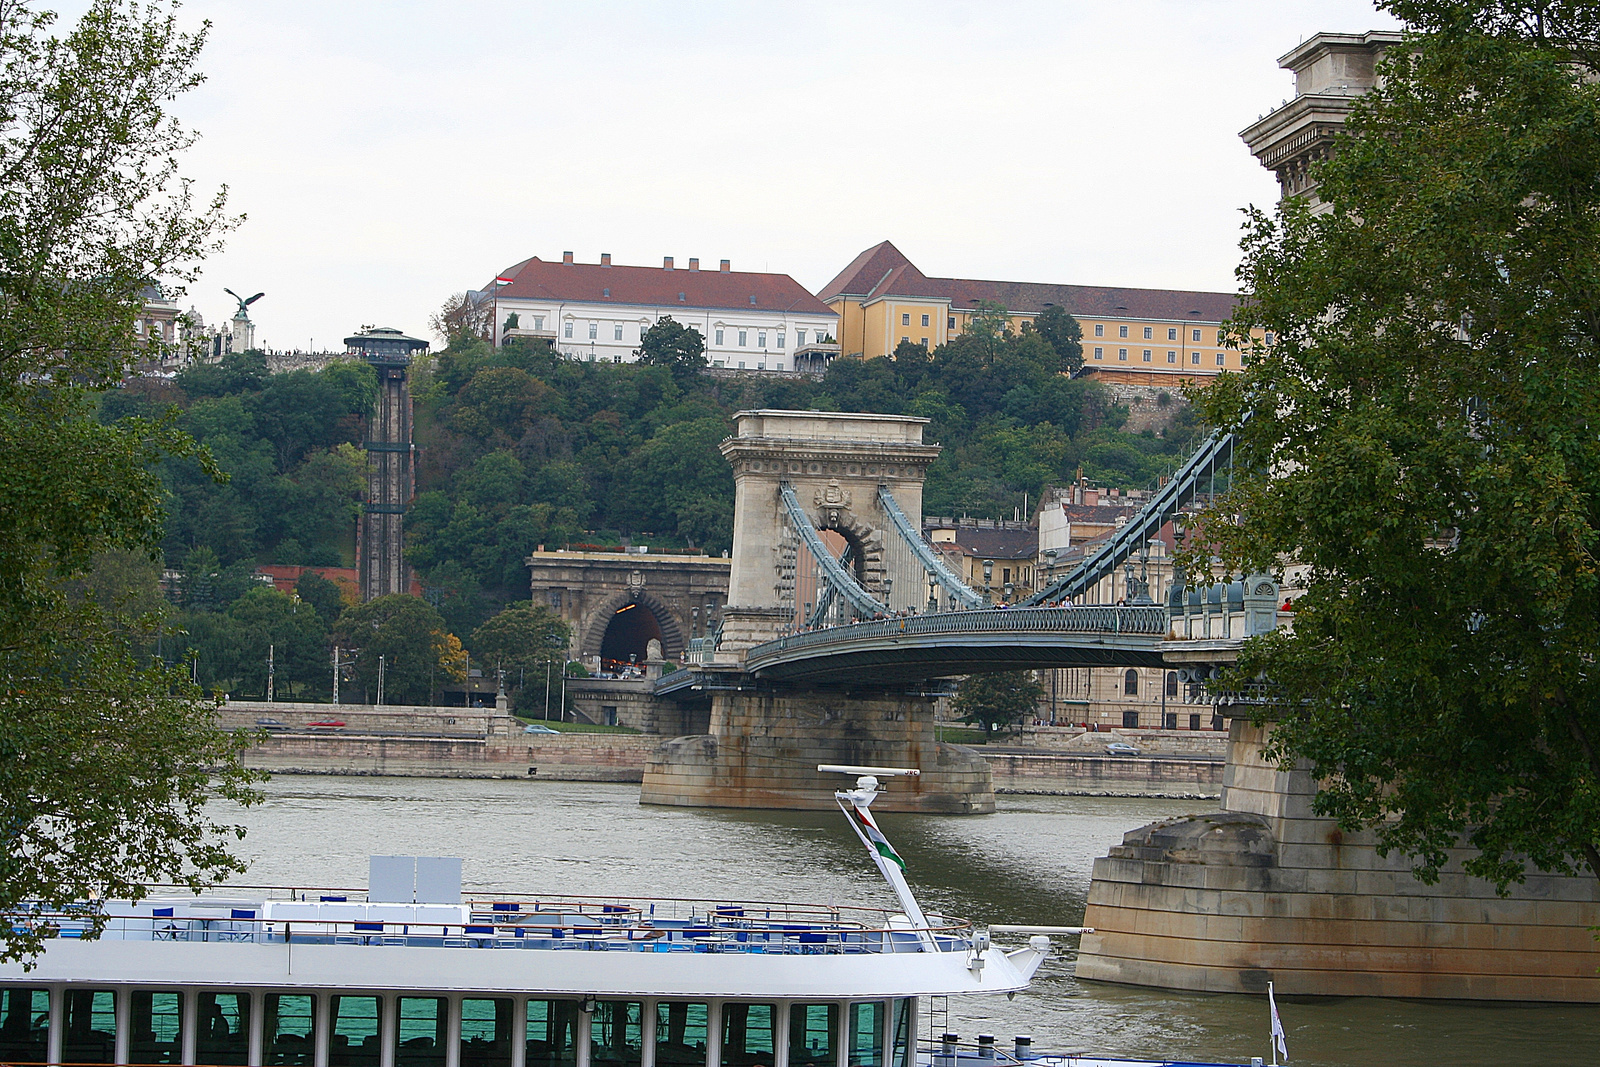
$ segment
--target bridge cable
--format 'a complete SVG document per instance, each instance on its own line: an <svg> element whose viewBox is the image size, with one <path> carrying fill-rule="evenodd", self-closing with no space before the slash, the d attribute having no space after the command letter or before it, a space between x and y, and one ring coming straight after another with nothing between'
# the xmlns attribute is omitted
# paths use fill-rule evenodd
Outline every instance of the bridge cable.
<svg viewBox="0 0 1600 1067"><path fill-rule="evenodd" d="M1233 434L1214 430L1177 472L1148 502L1093 554L1087 557L1072 571L1019 603L1021 607L1034 606L1047 601L1077 597L1103 579L1134 554L1183 508L1195 500L1203 477L1209 477L1210 499L1214 500L1217 468L1225 463L1231 469L1235 439Z"/></svg>
<svg viewBox="0 0 1600 1067"><path fill-rule="evenodd" d="M983 606L983 597L964 584L924 540L919 531L914 529L887 485L879 484L877 493L879 502L888 515L904 543L909 547L925 571L954 599L967 609Z"/></svg>
<svg viewBox="0 0 1600 1067"><path fill-rule="evenodd" d="M864 588L855 579L827 549L810 519L800 504L792 485L786 481L780 484L780 495L792 524L822 569L823 576L831 587L848 602L856 612L869 618L885 610L885 605L878 601Z"/></svg>

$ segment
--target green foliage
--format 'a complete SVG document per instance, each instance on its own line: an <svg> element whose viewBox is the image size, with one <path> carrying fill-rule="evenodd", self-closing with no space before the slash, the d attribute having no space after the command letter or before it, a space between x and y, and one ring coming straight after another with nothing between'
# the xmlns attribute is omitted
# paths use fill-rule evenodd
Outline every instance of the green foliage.
<svg viewBox="0 0 1600 1067"><path fill-rule="evenodd" d="M132 329L151 278L185 280L228 225L220 197L196 210L175 158L193 137L164 112L165 104L199 82L193 66L204 36L181 34L165 4L142 7L97 0L68 34L51 35L52 19L16 2L6 4L0 50L0 434L0 824L7 828L0 860L0 911L55 910L95 897L142 897L152 882L180 881L200 888L245 868L223 841L243 831L218 821L216 796L251 803L255 776L237 762L249 738L223 733L185 668L171 669L143 653L160 638L161 619L137 559L151 556L162 532L162 483L150 468L163 457L179 457L209 478L216 470L171 415L156 409L104 423L94 417L100 396L148 354ZM39 952L50 925L0 924L0 961L28 960Z"/></svg>
<svg viewBox="0 0 1600 1067"><path fill-rule="evenodd" d="M369 700L377 697L380 662L383 658L384 703L389 704L433 704L439 687L447 680L463 680L465 667L457 640L447 632L440 614L424 600L404 594L391 594L345 610L333 631L340 646L359 650L354 663L354 677L367 691Z"/></svg>
<svg viewBox="0 0 1600 1067"><path fill-rule="evenodd" d="M509 605L476 629L466 644L478 661L508 670L540 666L547 662L560 662L571 638L570 627L545 606L525 601Z"/></svg>
<svg viewBox="0 0 1600 1067"><path fill-rule="evenodd" d="M924 509L931 514L1008 514L1048 484L1066 482L1081 465L1089 476L1120 487L1143 486L1169 468L1189 438L1118 434L1125 411L1110 404L1102 387L1061 373L1074 357L1076 322L1059 309L1041 316L1042 325L1011 334L1004 307L984 306L971 330L933 352L908 342L887 359L835 359L824 381L747 377L731 380L681 372L704 355L699 333L665 318L645 334L647 361L623 365L564 359L547 342L516 339L495 350L475 336L460 335L431 362L414 368L418 442L424 447L418 496L407 517L407 555L452 629L467 633L500 605L526 597L526 556L541 546L609 543L595 529L659 548L698 548L715 554L731 547L732 474L718 450L734 410L767 407L919 414L933 420L927 436L946 448L929 473ZM237 521L220 505L214 522Z"/></svg>
<svg viewBox="0 0 1600 1067"><path fill-rule="evenodd" d="M297 580L295 588L297 596L315 611L326 627L331 627L337 620L346 606L342 592L337 584L312 571L307 571Z"/></svg>
<svg viewBox="0 0 1600 1067"><path fill-rule="evenodd" d="M1067 373L1076 372L1083 364L1081 328L1077 320L1059 305L1048 305L1025 329L1034 329L1050 345L1058 360L1057 369Z"/></svg>
<svg viewBox="0 0 1600 1067"><path fill-rule="evenodd" d="M979 725L988 733L1031 720L1045 691L1030 671L969 675L960 682L954 704L963 721Z"/></svg>
<svg viewBox="0 0 1600 1067"><path fill-rule="evenodd" d="M679 324L671 316L664 316L643 333L637 354L640 363L669 367L676 378L685 381L706 367L705 340L696 329Z"/></svg>
<svg viewBox="0 0 1600 1067"><path fill-rule="evenodd" d="M1288 555L1309 569L1293 630L1247 645L1240 676L1267 675L1282 695L1272 750L1280 760L1309 759L1324 782L1315 805L1347 827L1372 827L1382 846L1412 856L1420 878L1432 881L1463 838L1472 850L1465 869L1504 885L1522 878L1525 859L1544 870L1600 872L1600 678L1593 665L1600 634L1600 449L1593 420L1600 405L1600 322L1593 293L1600 274L1600 87L1539 29L1535 4L1403 3L1392 9L1430 29L1386 61L1383 86L1357 103L1338 154L1317 173L1328 213L1313 216L1298 199L1249 219L1243 271L1252 298L1242 305L1234 327L1272 332L1242 374L1225 376L1200 398L1206 415L1238 431L1246 475L1205 524L1227 567L1273 568ZM1539 5L1546 14L1574 13L1576 5Z"/></svg>

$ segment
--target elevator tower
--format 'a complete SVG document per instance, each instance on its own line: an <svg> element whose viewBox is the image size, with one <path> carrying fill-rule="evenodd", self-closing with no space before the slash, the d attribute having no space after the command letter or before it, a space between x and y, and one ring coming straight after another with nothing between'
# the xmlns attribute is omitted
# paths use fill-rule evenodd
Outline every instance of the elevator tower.
<svg viewBox="0 0 1600 1067"><path fill-rule="evenodd" d="M414 493L412 406L407 384L407 369L415 353L427 350L428 343L388 327L368 328L345 339L348 354L368 361L377 373L379 390L364 444L367 455L367 495L358 527L357 554L358 577L363 601L410 589L410 575L403 558L403 516Z"/></svg>

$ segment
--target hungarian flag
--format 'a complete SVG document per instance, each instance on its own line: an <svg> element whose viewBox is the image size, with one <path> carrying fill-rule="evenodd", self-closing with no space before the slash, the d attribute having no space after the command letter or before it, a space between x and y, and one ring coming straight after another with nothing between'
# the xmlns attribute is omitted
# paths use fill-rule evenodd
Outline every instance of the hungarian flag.
<svg viewBox="0 0 1600 1067"><path fill-rule="evenodd" d="M850 809L850 813L868 840L882 857L894 863L904 870L907 866L873 820L869 811L852 805Z"/></svg>
<svg viewBox="0 0 1600 1067"><path fill-rule="evenodd" d="M510 284L514 279L509 277L501 276L494 279L494 284L497 286L502 286Z"/></svg>

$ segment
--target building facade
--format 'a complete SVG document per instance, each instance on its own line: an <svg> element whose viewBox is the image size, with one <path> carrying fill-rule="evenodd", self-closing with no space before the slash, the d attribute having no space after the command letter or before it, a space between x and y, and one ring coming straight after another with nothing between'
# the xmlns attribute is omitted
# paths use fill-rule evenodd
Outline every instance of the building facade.
<svg viewBox="0 0 1600 1067"><path fill-rule="evenodd" d="M598 263L577 263L572 252L565 252L560 263L533 257L511 267L488 286L498 341L516 337L544 338L567 358L596 362L632 363L644 332L666 316L697 330L706 341L706 356L711 368L788 373L818 362L837 331L837 314L786 274L733 272L729 260L721 260L717 270L702 270L695 257L682 269L668 256L660 268L612 264L610 253L602 254Z"/></svg>
<svg viewBox="0 0 1600 1067"><path fill-rule="evenodd" d="M841 353L869 358L888 355L903 341L933 349L965 331L981 302L998 303L1007 309L1012 330L1019 330L1051 305L1062 307L1081 324L1085 375L1106 381L1157 387L1204 381L1223 371L1241 368L1241 352L1227 347L1221 324L1231 315L1236 301L1234 294L928 277L887 240L860 253L818 296L838 315Z"/></svg>

